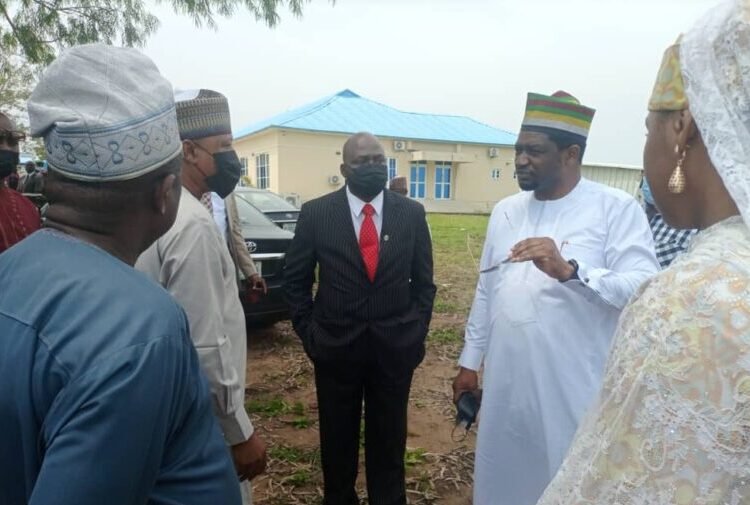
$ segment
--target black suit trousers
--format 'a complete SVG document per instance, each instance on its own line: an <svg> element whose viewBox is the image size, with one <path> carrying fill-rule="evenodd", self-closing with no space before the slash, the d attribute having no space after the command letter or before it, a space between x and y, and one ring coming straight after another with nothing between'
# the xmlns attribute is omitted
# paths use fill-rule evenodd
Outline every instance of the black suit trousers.
<svg viewBox="0 0 750 505"><path fill-rule="evenodd" d="M370 505L406 505L404 456L407 433L407 409L413 369L404 370L400 376L381 373L376 362L368 358L369 352L355 352L345 362L329 361L315 361L315 376L319 411L322 466L324 475L324 505L355 505L359 503L355 489L358 468L360 441L360 428L363 401L365 414L365 462L368 497Z"/></svg>

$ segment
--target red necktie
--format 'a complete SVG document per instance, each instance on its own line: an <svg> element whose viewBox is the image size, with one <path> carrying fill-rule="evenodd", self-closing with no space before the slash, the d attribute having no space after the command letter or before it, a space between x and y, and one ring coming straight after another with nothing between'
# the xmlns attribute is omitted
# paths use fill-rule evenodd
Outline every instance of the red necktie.
<svg viewBox="0 0 750 505"><path fill-rule="evenodd" d="M366 269L368 277L372 283L374 281L378 260L379 244L377 231L372 217L376 210L369 203L364 206L362 211L365 215L360 232L359 241L360 250Z"/></svg>

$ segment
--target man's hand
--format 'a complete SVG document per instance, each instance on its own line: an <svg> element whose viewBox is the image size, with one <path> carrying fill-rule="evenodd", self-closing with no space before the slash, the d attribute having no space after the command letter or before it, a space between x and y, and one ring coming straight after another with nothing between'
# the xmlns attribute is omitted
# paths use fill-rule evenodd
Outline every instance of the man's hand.
<svg viewBox="0 0 750 505"><path fill-rule="evenodd" d="M232 456L238 476L240 481L251 480L258 475L264 472L266 467L267 461L266 446L255 431L249 439L241 443L231 447Z"/></svg>
<svg viewBox="0 0 750 505"><path fill-rule="evenodd" d="M263 291L263 295L267 294L267 284L264 278L260 276L257 272L249 277L248 282L250 289L258 291Z"/></svg>
<svg viewBox="0 0 750 505"><path fill-rule="evenodd" d="M453 399L454 403L457 403L462 393L467 392L476 392L479 388L478 372L462 367L454 380L452 385L453 393Z"/></svg>
<svg viewBox="0 0 750 505"><path fill-rule="evenodd" d="M521 241L511 248L511 252L509 257L510 261L515 263L532 261L537 268L549 276L559 281L564 282L570 280L575 273L575 268L564 259L554 241L551 238L545 237L543 238L531 238Z"/></svg>

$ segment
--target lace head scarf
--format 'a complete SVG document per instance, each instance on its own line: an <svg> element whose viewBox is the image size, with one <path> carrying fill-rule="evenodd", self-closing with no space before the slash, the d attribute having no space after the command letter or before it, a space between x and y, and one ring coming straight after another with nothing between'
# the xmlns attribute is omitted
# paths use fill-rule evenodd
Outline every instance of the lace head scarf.
<svg viewBox="0 0 750 505"><path fill-rule="evenodd" d="M707 13L681 40L679 46L679 57L687 102L706 146L712 163L739 209L746 225L750 226L750 0L727 0Z"/></svg>

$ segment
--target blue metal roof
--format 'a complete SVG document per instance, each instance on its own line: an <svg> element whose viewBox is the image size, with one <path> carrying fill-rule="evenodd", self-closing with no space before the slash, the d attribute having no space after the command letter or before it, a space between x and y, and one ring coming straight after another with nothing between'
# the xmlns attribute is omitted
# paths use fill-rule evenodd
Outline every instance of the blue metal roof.
<svg viewBox="0 0 750 505"><path fill-rule="evenodd" d="M507 131L484 124L468 117L404 112L362 97L348 89L243 128L234 133L234 138L238 139L273 127L289 129L351 134L362 131L367 131L379 136L401 139L486 144L491 145L515 145L516 135Z"/></svg>

